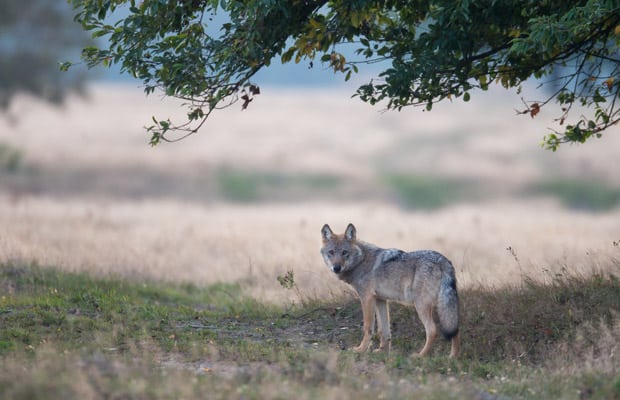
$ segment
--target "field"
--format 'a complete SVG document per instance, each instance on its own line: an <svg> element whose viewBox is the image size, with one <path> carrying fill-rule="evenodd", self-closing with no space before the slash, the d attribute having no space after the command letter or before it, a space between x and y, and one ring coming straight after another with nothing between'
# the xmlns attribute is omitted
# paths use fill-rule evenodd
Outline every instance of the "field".
<svg viewBox="0 0 620 400"><path fill-rule="evenodd" d="M230 109L219 114L201 133L178 144L150 148L143 127L154 114L161 118L180 114L176 103L157 98L145 99L138 88L94 86L87 98L72 98L62 108L52 108L28 98L18 99L0 125L0 398L380 398L565 399L620 398L620 318L620 177L617 172L618 128L596 142L551 153L537 147L552 113L545 120L513 115L519 99L496 91L467 103L444 104L429 114L417 109L388 114L347 98L347 92L265 90L245 111ZM463 357L449 361L447 344L441 342L427 360L409 357L423 344L423 330L412 309L393 307L394 341L392 353L357 355L349 351L361 338L359 306L352 291L333 277L319 258L320 228L325 222L341 232L348 222L355 222L360 238L387 247L439 249L455 263L462 301Z"/></svg>

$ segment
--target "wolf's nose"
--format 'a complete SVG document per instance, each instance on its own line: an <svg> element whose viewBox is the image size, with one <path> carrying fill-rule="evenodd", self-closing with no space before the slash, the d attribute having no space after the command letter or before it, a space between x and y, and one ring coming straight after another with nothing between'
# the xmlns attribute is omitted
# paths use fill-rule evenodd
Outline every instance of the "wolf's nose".
<svg viewBox="0 0 620 400"><path fill-rule="evenodd" d="M332 268L333 272L337 274L342 270L340 269L342 269L340 265L334 265Z"/></svg>

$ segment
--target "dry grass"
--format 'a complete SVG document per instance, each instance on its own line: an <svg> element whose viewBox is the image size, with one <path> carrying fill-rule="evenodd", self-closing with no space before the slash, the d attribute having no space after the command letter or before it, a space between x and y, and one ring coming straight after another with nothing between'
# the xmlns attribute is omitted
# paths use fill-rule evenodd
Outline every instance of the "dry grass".
<svg viewBox="0 0 620 400"><path fill-rule="evenodd" d="M94 86L89 99L72 98L63 109L54 109L27 98L18 99L10 109L19 121L14 125L0 119L0 140L24 150L27 161L46 167L72 166L77 168L138 167L180 175L190 174L198 168L216 168L225 164L240 168L279 169L294 173L321 172L372 179L379 169L390 169L416 174L492 180L495 184L516 185L526 181L556 174L564 176L594 176L620 185L620 178L612 169L620 139L617 128L612 128L604 138L581 146L567 146L557 153L546 152L538 146L553 116L552 109L542 111L536 119L515 115L514 110L522 106L518 95L496 90L477 96L469 103L458 102L439 104L429 113L416 109L385 113L349 97L347 92L305 89L300 91L264 88L263 93L245 112L233 107L216 115L199 134L181 143L149 148L147 134L142 127L151 121L151 116L182 118L183 111L176 102L156 97L145 98L141 90L130 86Z"/></svg>
<svg viewBox="0 0 620 400"><path fill-rule="evenodd" d="M497 285L519 283L523 275L544 279L567 266L573 272L596 269L607 270L620 256L620 249L612 243L617 238L620 213L590 214L574 214L551 207L536 206L535 214L528 205L488 205L483 209L472 206L462 206L430 213L407 212L378 204L243 206L222 205L205 207L175 202L113 202L80 201L28 198L13 205L4 197L0 209L0 259L34 261L73 271L92 271L96 273L208 284L220 281L247 282L258 297L275 301L286 300L275 277L292 269L298 286L306 297L328 297L344 289L324 266L318 254L321 224L328 222L337 230L343 230L349 220L356 223L360 237L383 246L410 249L432 248L443 252L455 263L461 287L480 284Z"/></svg>
<svg viewBox="0 0 620 400"><path fill-rule="evenodd" d="M620 240L620 209L575 213L561 207L557 199L514 197L515 189L555 177L596 178L610 185L620 185L615 172L620 135L609 134L603 139L578 147L566 147L554 155L536 147L545 127L542 121L515 116L512 109L520 106L518 98L494 92L467 103L442 104L429 114L413 109L398 113L381 113L339 92L306 91L302 93L268 90L244 113L232 108L216 115L203 132L179 144L149 148L143 127L153 113L161 117L180 114L176 103L155 98L145 100L139 88L94 86L89 100L74 98L63 109L53 109L23 97L11 107L19 122L15 126L0 120L0 141L21 153L21 169L0 173L0 260L30 260L67 269L206 284L218 281L249 281L256 296L276 301L283 299L276 277L291 269L305 297L326 297L345 288L328 274L318 255L320 225L328 222L337 230L354 221L363 239L383 246L410 249L432 248L444 252L456 264L461 285L466 287L480 283L495 285L520 282L522 274L544 279L547 270L607 268L619 252L612 242ZM217 196L217 171L231 167L240 171L280 171L288 176L338 176L337 185L347 189L305 200L316 188L311 185L298 194L294 181L286 181L276 203L226 204ZM465 182L481 182L493 195L473 204L454 203L433 212L400 209L381 182L385 173L440 176Z"/></svg>

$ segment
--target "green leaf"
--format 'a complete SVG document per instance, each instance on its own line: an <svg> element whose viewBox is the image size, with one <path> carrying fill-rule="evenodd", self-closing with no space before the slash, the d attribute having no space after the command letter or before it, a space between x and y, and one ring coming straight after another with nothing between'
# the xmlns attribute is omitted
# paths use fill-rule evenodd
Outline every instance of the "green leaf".
<svg viewBox="0 0 620 400"><path fill-rule="evenodd" d="M61 62L59 63L59 67L60 71L65 72L69 70L69 68L74 64L71 62L64 61L66 62Z"/></svg>

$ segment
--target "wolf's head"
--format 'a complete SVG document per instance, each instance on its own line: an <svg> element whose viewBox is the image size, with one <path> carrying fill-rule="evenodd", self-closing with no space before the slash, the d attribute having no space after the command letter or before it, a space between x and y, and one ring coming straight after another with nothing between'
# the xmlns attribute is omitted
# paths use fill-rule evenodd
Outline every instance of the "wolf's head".
<svg viewBox="0 0 620 400"><path fill-rule="evenodd" d="M325 263L334 273L339 274L352 270L360 263L363 257L363 253L362 249L358 244L356 240L356 229L353 224L349 224L344 234L340 235L334 234L329 225L325 224L321 230L323 245L321 252Z"/></svg>

